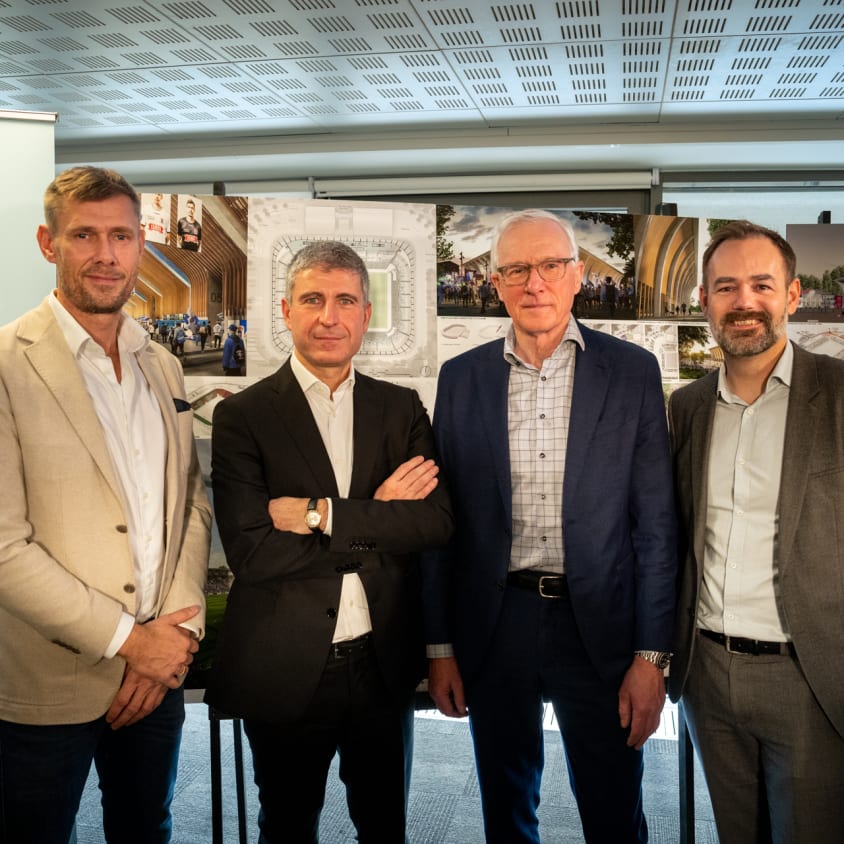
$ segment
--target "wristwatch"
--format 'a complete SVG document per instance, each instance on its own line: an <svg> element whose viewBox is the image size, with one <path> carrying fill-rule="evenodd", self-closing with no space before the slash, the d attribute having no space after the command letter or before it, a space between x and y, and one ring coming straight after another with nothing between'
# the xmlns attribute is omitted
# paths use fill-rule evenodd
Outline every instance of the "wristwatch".
<svg viewBox="0 0 844 844"><path fill-rule="evenodd" d="M317 503L318 499L312 497L308 502L305 518L306 526L313 532L319 532L320 528L321 518L322 518L317 508Z"/></svg>
<svg viewBox="0 0 844 844"><path fill-rule="evenodd" d="M672 654L666 652L643 650L634 651L635 655L640 657L649 662L663 671L669 667Z"/></svg>

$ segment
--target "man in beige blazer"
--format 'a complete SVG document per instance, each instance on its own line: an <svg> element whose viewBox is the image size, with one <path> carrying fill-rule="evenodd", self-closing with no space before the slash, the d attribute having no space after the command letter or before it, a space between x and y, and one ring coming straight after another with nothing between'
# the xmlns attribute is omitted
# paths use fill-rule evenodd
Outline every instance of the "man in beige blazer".
<svg viewBox="0 0 844 844"><path fill-rule="evenodd" d="M186 400L180 364L121 311L136 283L143 242L138 195L118 173L82 166L61 173L45 192L45 223L36 235L44 257L56 265L57 287L42 304L0 330L0 476L3 480L3 503L0 507L0 841L57 844L68 840L92 759L96 764L103 793L104 827L107 842L167 842L170 836L170 810L184 710L182 682L204 627L203 589L209 551L210 511L193 444L191 407Z"/></svg>
<svg viewBox="0 0 844 844"><path fill-rule="evenodd" d="M743 220L717 229L704 254L701 302L725 361L719 370L672 394L669 408L676 486L684 537L676 636L668 690L673 701L681 697L687 720L706 775L721 844L840 844L844 839L844 450L844 361L808 352L789 342L785 329L801 298L794 251L779 234Z"/></svg>

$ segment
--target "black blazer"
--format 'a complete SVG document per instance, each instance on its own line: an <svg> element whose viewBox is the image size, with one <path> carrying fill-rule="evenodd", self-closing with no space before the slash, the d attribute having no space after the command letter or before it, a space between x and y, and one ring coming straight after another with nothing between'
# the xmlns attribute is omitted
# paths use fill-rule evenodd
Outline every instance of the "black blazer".
<svg viewBox="0 0 844 844"><path fill-rule="evenodd" d="M400 464L414 455L435 456L429 417L415 391L356 373L354 392L354 458L349 498L340 499L329 458L305 397L288 362L274 374L218 404L213 416L212 475L215 512L227 560L235 576L205 700L229 714L274 722L293 721L306 709L322 674L335 628L343 574L358 572L366 589L378 662L389 689L399 699L410 695L426 669L420 619L420 589L417 550L446 542L454 527L448 496L442 482L425 501L373 501L374 491ZM268 513L268 500L281 496L333 498L332 536L298 534L275 530Z"/></svg>

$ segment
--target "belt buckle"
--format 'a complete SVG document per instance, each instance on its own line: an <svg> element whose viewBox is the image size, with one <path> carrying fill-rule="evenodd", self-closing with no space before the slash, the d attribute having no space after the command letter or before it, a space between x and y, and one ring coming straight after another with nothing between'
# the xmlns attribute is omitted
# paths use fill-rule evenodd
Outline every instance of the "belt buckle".
<svg viewBox="0 0 844 844"><path fill-rule="evenodd" d="M553 599L558 599L562 597L561 595L557 595L547 594L544 590L544 581L547 580L558 577L557 575L545 575L539 577L538 586L539 595L544 598Z"/></svg>
<svg viewBox="0 0 844 844"><path fill-rule="evenodd" d="M744 654L744 652L739 650L733 650L731 644L732 639L729 635L725 635L725 648L728 653L735 654Z"/></svg>

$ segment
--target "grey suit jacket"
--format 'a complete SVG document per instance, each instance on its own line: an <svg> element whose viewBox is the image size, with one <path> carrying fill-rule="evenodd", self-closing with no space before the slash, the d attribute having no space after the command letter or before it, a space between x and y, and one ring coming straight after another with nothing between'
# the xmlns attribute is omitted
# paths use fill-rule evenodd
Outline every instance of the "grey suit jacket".
<svg viewBox="0 0 844 844"><path fill-rule="evenodd" d="M121 658L102 659L123 610L135 613L134 568L122 497L99 420L69 347L46 301L0 331L0 476L3 486L3 502L0 506L0 719L33 724L78 723L95 719L106 711L121 683L125 664ZM159 403L168 439L165 477L165 554L157 614L196 604L202 606L210 538L210 510L194 448L191 412L185 396L180 364L161 347L152 343L137 355L139 364ZM187 624L201 636L204 625L203 613Z"/></svg>
<svg viewBox="0 0 844 844"><path fill-rule="evenodd" d="M809 353L795 345L792 384L790 390L778 506L778 533L774 563L778 608L791 635L800 665L819 703L838 732L844 736L844 361ZM698 597L702 576L707 493L706 482L709 453L717 444L710 441L716 401L717 373L713 373L673 394L669 406L676 489L681 526L681 571L676 633L669 685L670 698L676 701L683 692L694 647Z"/></svg>

